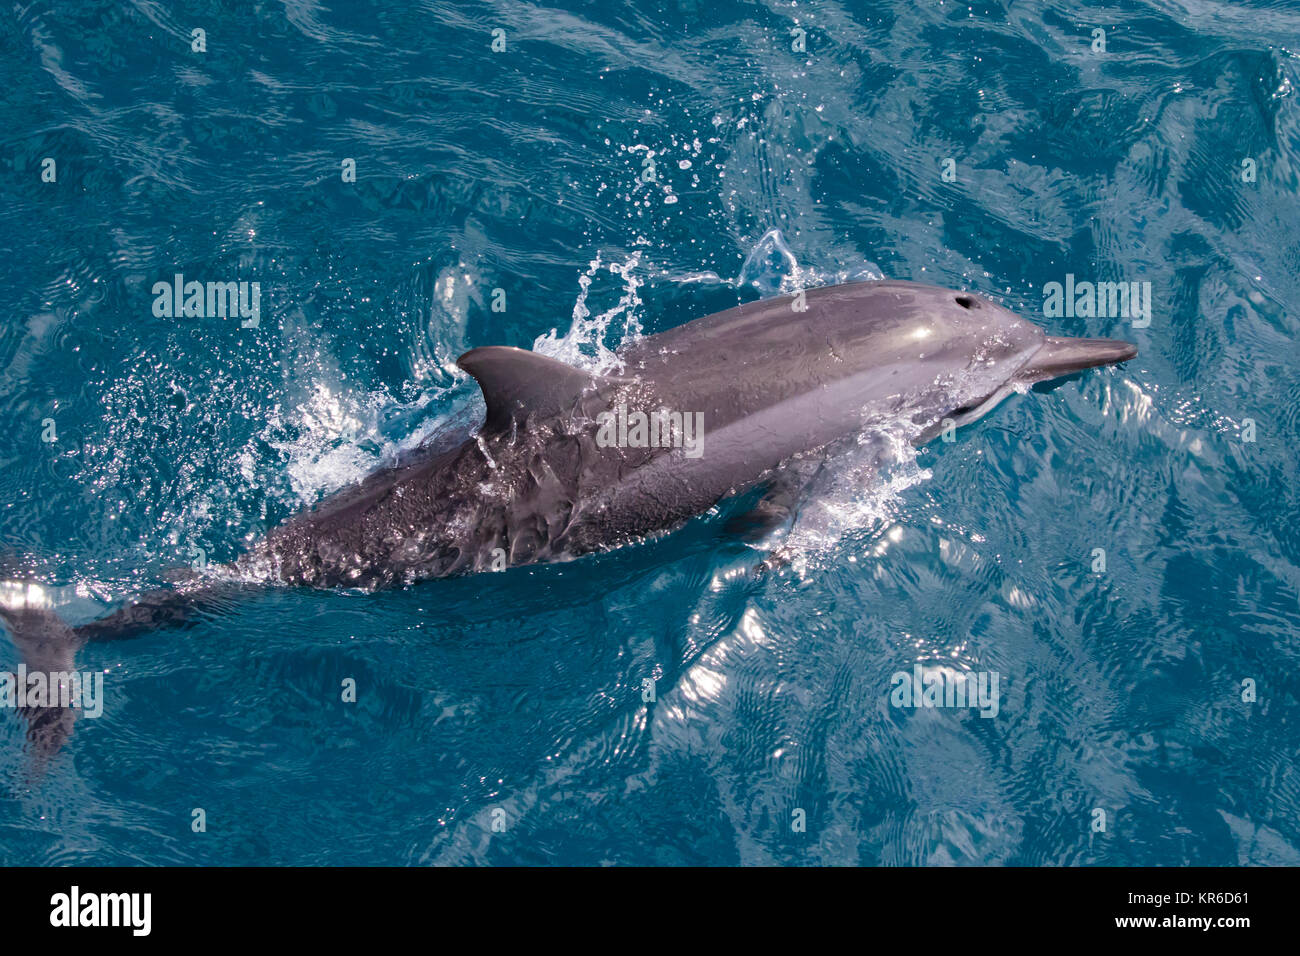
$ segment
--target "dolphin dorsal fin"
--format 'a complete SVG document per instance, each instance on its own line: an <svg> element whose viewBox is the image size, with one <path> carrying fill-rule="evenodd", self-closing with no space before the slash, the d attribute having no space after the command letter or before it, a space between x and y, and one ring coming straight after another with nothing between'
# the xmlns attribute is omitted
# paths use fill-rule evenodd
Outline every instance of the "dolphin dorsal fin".
<svg viewBox="0 0 1300 956"><path fill-rule="evenodd" d="M485 429L493 431L508 429L513 421L521 421L531 415L542 416L558 415L572 408L583 391L596 381L586 372L538 353L512 347L492 346L470 350L457 358L457 365L472 376L480 386L487 408Z"/></svg>

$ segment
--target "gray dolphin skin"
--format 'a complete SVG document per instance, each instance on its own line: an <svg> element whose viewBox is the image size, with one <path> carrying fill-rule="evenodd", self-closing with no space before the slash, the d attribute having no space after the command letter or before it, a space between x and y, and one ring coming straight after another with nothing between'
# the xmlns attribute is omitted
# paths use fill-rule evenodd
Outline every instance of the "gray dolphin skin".
<svg viewBox="0 0 1300 956"><path fill-rule="evenodd" d="M902 281L875 281L820 288L802 294L751 302L630 343L618 353L622 370L599 377L536 353L508 347L475 348L457 363L479 383L487 409L482 427L456 447L421 452L288 520L218 575L154 591L100 620L75 628L19 599L0 611L16 644L35 660L63 662L86 640L114 638L185 619L251 583L373 590L409 585L425 579L570 559L673 529L727 497L780 479L783 472L841 440L889 423L902 424L917 445L938 435L947 422L963 426L983 416L1009 394L1039 382L1133 358L1136 346L1111 339L1055 338L980 295ZM658 427L637 432L638 414Z"/></svg>
<svg viewBox="0 0 1300 956"><path fill-rule="evenodd" d="M474 348L457 361L481 386L488 413L478 436L441 455L383 473L287 522L238 563L241 572L290 584L374 589L492 568L494 556L509 566L570 559L675 527L730 495L752 488L790 459L887 420L907 419L922 443L937 434L946 418L963 425L981 417L1016 388L1134 357L1136 346L1111 339L1056 339L992 302L971 294L905 282L881 281L822 288L806 293L801 312L791 296L746 304L637 341L617 353L624 366L619 374L599 378L536 353L505 347ZM645 414L667 410L702 423L699 447L628 447L629 443L601 446L601 416L621 409Z"/></svg>

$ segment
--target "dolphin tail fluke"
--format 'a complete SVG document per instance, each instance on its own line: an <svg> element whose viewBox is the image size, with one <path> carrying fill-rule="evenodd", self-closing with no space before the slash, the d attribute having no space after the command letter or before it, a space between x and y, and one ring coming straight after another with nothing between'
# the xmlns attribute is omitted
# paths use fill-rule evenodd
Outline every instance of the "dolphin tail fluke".
<svg viewBox="0 0 1300 956"><path fill-rule="evenodd" d="M83 643L128 639L153 630L191 625L206 612L234 604L239 595L255 589L253 585L240 582L221 582L192 579L179 586L148 591L109 614L74 628L76 635Z"/></svg>
<svg viewBox="0 0 1300 956"><path fill-rule="evenodd" d="M73 679L75 654L85 642L53 609L47 592L37 584L21 581L0 581L0 618L21 658L20 673L3 675L9 680L9 692L15 694L18 711L28 723L27 737L32 751L34 775L38 775L71 734L76 717L75 709L60 702L68 699L66 683ZM45 690L39 701L34 701L26 694L34 678Z"/></svg>
<svg viewBox="0 0 1300 956"><path fill-rule="evenodd" d="M36 777L71 735L76 716L75 708L62 705L72 697L68 683L75 678L75 655L87 642L128 638L152 629L189 624L202 613L230 600L237 592L247 590L247 585L190 582L182 586L151 591L107 616L77 627L70 626L55 612L49 591L33 581L0 579L0 620L22 659L19 673L0 674L0 679L8 679L15 694L21 681L24 691L16 708L27 721ZM39 703L33 703L32 685L46 688Z"/></svg>

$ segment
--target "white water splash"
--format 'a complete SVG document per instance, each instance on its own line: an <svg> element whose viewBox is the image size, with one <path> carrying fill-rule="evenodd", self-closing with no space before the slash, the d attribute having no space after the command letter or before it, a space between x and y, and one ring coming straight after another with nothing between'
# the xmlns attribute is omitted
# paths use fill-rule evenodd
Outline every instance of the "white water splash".
<svg viewBox="0 0 1300 956"><path fill-rule="evenodd" d="M788 293L807 287L806 270L802 269L779 229L772 229L765 233L750 251L743 263L739 275L733 283L737 288L754 287L764 297Z"/></svg>
<svg viewBox="0 0 1300 956"><path fill-rule="evenodd" d="M640 337L642 329L638 312L642 302L638 293L645 280L636 275L641 253L635 252L623 262L604 264L599 253L578 280L580 288L579 295L573 309L573 320L567 333L561 336L555 328L536 338L533 345L533 351L598 374L621 370L624 365L615 352L619 347ZM603 270L622 282L623 291L617 303L607 310L593 315L587 304L593 282Z"/></svg>
<svg viewBox="0 0 1300 956"><path fill-rule="evenodd" d="M482 279L477 269L460 262L456 265L442 268L428 293L427 319L417 331L412 347L411 372L416 380L434 379L447 384L463 376L454 360L467 349L468 317L471 305L482 308L484 304L481 291Z"/></svg>
<svg viewBox="0 0 1300 956"><path fill-rule="evenodd" d="M753 288L763 298L792 294L798 291L849 282L883 279L883 274L873 264L865 262L850 269L832 270L801 266L780 229L773 228L767 231L747 253L738 275L732 279L725 279L711 271L684 273L661 272L651 277L681 284L703 283L724 285L739 289Z"/></svg>
<svg viewBox="0 0 1300 956"><path fill-rule="evenodd" d="M789 555L793 569L801 575L836 551L845 537L854 532L878 532L897 519L904 504L903 492L931 477L931 472L917 462L918 451L912 443L914 429L904 423L895 422L887 425L873 425L850 443L833 451L808 489L784 538L782 550Z"/></svg>
<svg viewBox="0 0 1300 956"><path fill-rule="evenodd" d="M359 481L377 469L393 462L400 454L420 446L446 419L437 415L416 423L414 430L397 438L391 437L393 420L417 417L444 391L437 389L408 404L395 403L391 395L381 390L357 393L337 391L317 380L306 400L295 407L288 422L275 410L259 437L282 456L284 472L298 501L311 505L323 495ZM258 469L268 467L250 446L239 456L244 475L252 481Z"/></svg>

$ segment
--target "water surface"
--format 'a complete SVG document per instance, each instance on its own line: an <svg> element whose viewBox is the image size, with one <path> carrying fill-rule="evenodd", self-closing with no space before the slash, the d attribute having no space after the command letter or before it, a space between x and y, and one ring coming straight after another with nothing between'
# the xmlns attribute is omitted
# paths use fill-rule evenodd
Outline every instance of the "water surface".
<svg viewBox="0 0 1300 956"><path fill-rule="evenodd" d="M509 343L601 368L619 343L744 301L805 286L888 275L985 293L1058 334L1127 336L1142 348L1137 360L1010 400L980 423L874 474L849 460L795 528L796 561L773 575L749 574L763 552L725 532L726 508L652 543L568 564L441 582L378 596L282 591L216 610L193 628L84 650L81 665L105 672L105 715L85 720L38 785L24 779L23 723L0 713L0 860L7 864L1300 864L1300 651L1299 302L1300 10L1294 2L960 3L391 3L175 4L36 1L0 22L0 291L0 543L36 566L72 621L87 620L182 563L227 560L284 517L479 411L479 398L453 362L468 347ZM890 676L915 665L1000 674L999 715L890 707ZM151 287L179 272L203 280L261 282L262 321L155 317ZM1152 283L1150 327L1107 317L1044 318L1043 285L1066 277Z"/></svg>

